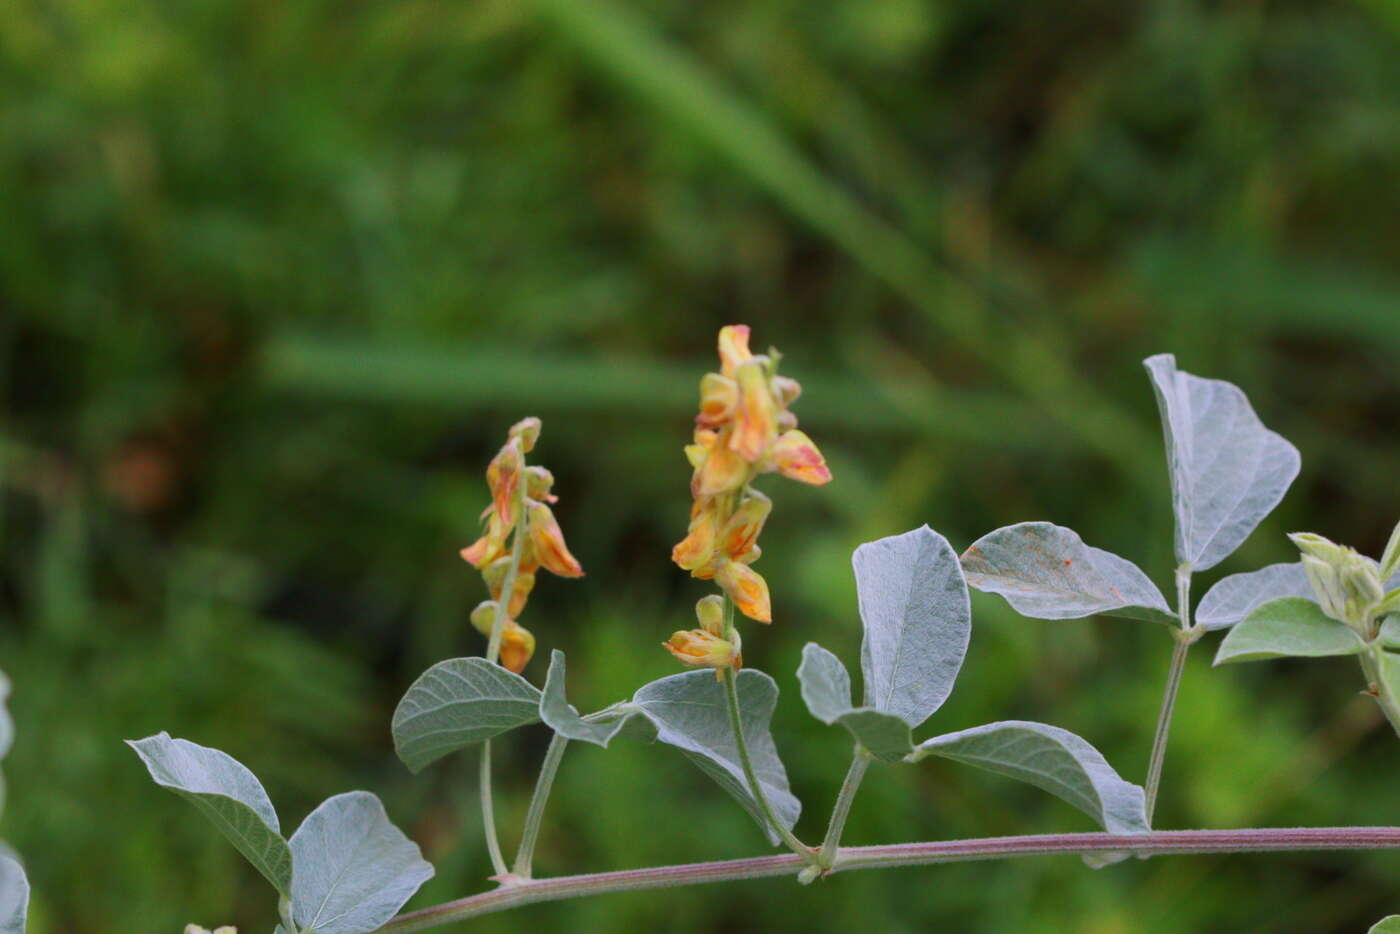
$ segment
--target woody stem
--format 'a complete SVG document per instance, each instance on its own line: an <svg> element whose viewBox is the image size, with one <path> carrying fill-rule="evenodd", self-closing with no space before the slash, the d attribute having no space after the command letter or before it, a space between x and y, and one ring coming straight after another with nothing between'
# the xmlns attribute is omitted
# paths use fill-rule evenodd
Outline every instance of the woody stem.
<svg viewBox="0 0 1400 934"><path fill-rule="evenodd" d="M784 843L796 854L813 865L817 858L813 851L799 840L777 817L756 774L744 734L737 687L737 673L731 668L725 668L722 673L725 689L729 717L741 766L751 792L768 824ZM726 638L733 643L737 633L733 620L734 608L732 600L725 596Z"/></svg>
<svg viewBox="0 0 1400 934"><path fill-rule="evenodd" d="M523 456L516 493L511 505L516 517L516 522L509 565L502 584L498 609L495 613L486 656L488 662L494 663L498 660L504 628L521 562L526 536L524 508ZM488 851L495 875L505 875L509 871L502 852L494 815L491 767L491 746L489 738L482 745L479 775L479 781L483 826Z"/></svg>

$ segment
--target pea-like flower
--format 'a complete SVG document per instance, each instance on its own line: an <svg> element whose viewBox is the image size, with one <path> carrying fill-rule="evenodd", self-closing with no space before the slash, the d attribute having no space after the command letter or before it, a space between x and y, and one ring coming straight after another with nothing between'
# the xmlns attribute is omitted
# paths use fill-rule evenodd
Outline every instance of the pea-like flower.
<svg viewBox="0 0 1400 934"><path fill-rule="evenodd" d="M480 570L491 598L474 609L470 622L489 639L497 635L500 664L512 671L520 673L535 652L535 637L517 622L536 584L536 572L542 567L561 577L583 577L583 568L565 544L561 528L549 505L559 500L552 490L555 478L545 467L526 464L526 455L534 449L542 428L540 420L531 416L511 427L506 442L490 463L485 474L493 501L480 516L485 525L481 538L461 551L462 558Z"/></svg>
<svg viewBox="0 0 1400 934"><path fill-rule="evenodd" d="M772 472L813 486L830 482L831 474L819 449L798 426L790 407L803 392L797 380L778 374L779 353L755 354L749 349L749 327L735 324L720 330L718 341L720 371L703 375L694 437L684 452L692 468L691 487L693 502L686 536L672 548L672 561L698 579L713 579L745 617L766 623L771 621L771 602L767 581L750 566L762 555L757 541L773 507L770 499L751 486L758 476ZM714 622L715 607L724 605L717 595L709 612L710 624L699 630L677 632L665 646L684 663L737 668L737 631ZM728 658L722 666L715 660Z"/></svg>

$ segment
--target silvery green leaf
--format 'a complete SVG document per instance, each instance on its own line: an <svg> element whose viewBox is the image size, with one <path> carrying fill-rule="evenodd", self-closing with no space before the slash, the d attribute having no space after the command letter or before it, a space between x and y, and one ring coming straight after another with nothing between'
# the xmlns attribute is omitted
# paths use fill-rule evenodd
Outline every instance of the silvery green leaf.
<svg viewBox="0 0 1400 934"><path fill-rule="evenodd" d="M1066 730L1036 722L1004 721L936 737L918 744L911 762L933 754L973 765L1030 783L1063 799L1096 820L1108 833L1141 834L1149 830L1143 788L1123 780L1096 749L1083 739Z"/></svg>
<svg viewBox="0 0 1400 934"><path fill-rule="evenodd" d="M959 560L947 540L927 527L858 546L852 558L857 584L859 612L864 626L862 654L865 706L896 716L915 728L942 705L953 688L969 643L971 623L969 597Z"/></svg>
<svg viewBox="0 0 1400 934"><path fill-rule="evenodd" d="M1378 922L1369 929L1367 934L1400 934L1400 915L1393 915L1385 918Z"/></svg>
<svg viewBox="0 0 1400 934"><path fill-rule="evenodd" d="M1397 523L1389 539L1380 561L1380 573L1384 580L1400 572L1400 523Z"/></svg>
<svg viewBox="0 0 1400 934"><path fill-rule="evenodd" d="M25 934L28 903L30 892L29 885L23 869L18 862L6 856L0 856L0 934Z"/></svg>
<svg viewBox="0 0 1400 934"><path fill-rule="evenodd" d="M575 708L567 702L565 694L566 661L564 653L556 649L551 652L551 660L539 705L540 719L554 731L567 739L584 741L605 747L625 725L632 713L621 709L615 718L601 722L591 722L580 716Z"/></svg>
<svg viewBox="0 0 1400 934"><path fill-rule="evenodd" d="M378 797L367 792L355 791L328 798L308 816L290 840L294 869L291 895L293 919L303 934L368 934L385 924L435 871L423 858L419 847L390 822Z"/></svg>
<svg viewBox="0 0 1400 934"><path fill-rule="evenodd" d="M1228 576L1216 583L1204 596L1196 610L1195 623L1207 630L1224 629L1234 625L1263 603L1286 597L1313 599L1313 591L1301 562L1271 564L1256 571Z"/></svg>
<svg viewBox="0 0 1400 934"><path fill-rule="evenodd" d="M1022 615L1042 619L1070 619L1103 614L1175 625L1177 619L1158 588L1135 564L1107 551L1086 545L1075 531L1045 522L1026 522L996 530L975 542L961 557L968 584L982 591L1001 595Z"/></svg>
<svg viewBox="0 0 1400 934"><path fill-rule="evenodd" d="M1379 631L1379 638L1384 648L1391 649L1400 649L1400 615L1393 614L1384 618Z"/></svg>
<svg viewBox="0 0 1400 934"><path fill-rule="evenodd" d="M808 642L804 647L798 677L804 702L814 717L826 724L831 724L840 716L853 708L850 676L844 665L837 656L815 643Z"/></svg>
<svg viewBox="0 0 1400 934"><path fill-rule="evenodd" d="M175 792L193 803L278 890L285 894L290 892L292 876L291 852L281 833L277 815L265 791L253 773L226 753L181 739L173 739L164 732L141 740L127 742L141 758L156 783Z"/></svg>
<svg viewBox="0 0 1400 934"><path fill-rule="evenodd" d="M798 671L803 699L812 715L828 725L840 724L850 732L857 742L879 759L889 762L899 762L912 751L912 739L909 725L899 717L866 707L855 708L851 705L850 675L837 657L814 642L804 646L803 659Z"/></svg>
<svg viewBox="0 0 1400 934"><path fill-rule="evenodd" d="M1176 556L1181 563L1197 571L1209 569L1231 554L1278 504L1297 475L1301 461L1296 447L1263 425L1242 390L1228 382L1198 377L1177 369L1174 355L1162 354L1145 359L1158 400L1165 438L1176 521Z"/></svg>
<svg viewBox="0 0 1400 934"><path fill-rule="evenodd" d="M718 682L710 670L698 670L661 678L639 688L629 706L646 719L635 722L650 723L655 739L679 749L740 802L764 830L773 844L780 841L767 825L761 810L750 792L739 759L729 718L724 685ZM787 828L793 827L802 809L799 801L790 793L786 772L778 756L769 726L779 691L770 676L750 668L739 671L737 685L743 730L757 777L779 821ZM638 735L637 731L628 730L628 735Z"/></svg>
<svg viewBox="0 0 1400 934"><path fill-rule="evenodd" d="M1301 598L1283 598L1262 604L1232 628L1220 645L1213 665L1284 657L1318 657L1358 654L1366 648L1356 633L1344 624L1327 617L1315 602Z"/></svg>
<svg viewBox="0 0 1400 934"><path fill-rule="evenodd" d="M401 760L415 773L444 756L518 727L538 722L541 692L522 677L480 657L450 659L433 665L410 686L394 712L392 730L396 750Z"/></svg>

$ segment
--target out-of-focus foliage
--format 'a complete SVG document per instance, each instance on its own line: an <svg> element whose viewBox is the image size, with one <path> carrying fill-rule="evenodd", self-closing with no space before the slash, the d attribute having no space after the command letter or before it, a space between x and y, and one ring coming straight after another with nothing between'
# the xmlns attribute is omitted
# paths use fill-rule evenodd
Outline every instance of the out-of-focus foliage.
<svg viewBox="0 0 1400 934"><path fill-rule="evenodd" d="M800 414L837 477L829 487L778 489L762 567L773 588L775 624L745 639L745 661L773 672L783 691L773 731L806 812L798 830L818 836L848 742L804 713L793 673L810 638L849 658L859 641L848 555L857 543L929 523L960 548L1002 524L1048 519L1171 580L1170 502L1151 392L1139 359L1169 349L1193 372L1235 381L1303 455L1303 475L1280 509L1214 576L1293 558L1282 532L1306 527L1376 554L1400 512L1400 271L1400 16L1394 3L802 2L328 0L7 0L0 5L0 662L13 679L16 732L3 834L29 860L36 934L174 930L193 917L270 930L274 909L254 871L174 798L151 787L122 741L164 730L227 750L258 772L293 824L326 795L372 788L439 869L417 904L478 889L487 873L469 755L411 777L393 756L387 720L403 688L436 659L480 651L466 614L484 594L455 551L475 538L484 466L509 423L539 414L570 543L590 575L578 585L542 581L526 616L542 647L525 675L540 684L551 647L569 651L571 698L591 710L674 668L657 642L688 622L700 588L668 563L685 526L688 470L680 451L717 326L743 320L807 387ZM526 908L540 929L1121 931L1358 931L1400 900L1400 859L1355 854L1136 860L1093 874L1070 858L841 876L803 890L782 880ZM1205 648L1188 668L1157 822L1166 827L1396 822L1396 745L1357 688L1350 659L1210 671ZM1090 739L1127 778L1141 780L1169 641L1155 628L1118 620L1035 622L979 597L969 657L941 724L1015 717L1056 723ZM658 746L576 747L565 760L536 865L549 874L738 855L763 849L751 821L676 754ZM931 762L917 771L873 768L846 835L851 844L1089 827L1085 817L1033 790ZM546 736L498 744L500 810L512 841ZM484 917L472 930L513 931L520 916Z"/></svg>

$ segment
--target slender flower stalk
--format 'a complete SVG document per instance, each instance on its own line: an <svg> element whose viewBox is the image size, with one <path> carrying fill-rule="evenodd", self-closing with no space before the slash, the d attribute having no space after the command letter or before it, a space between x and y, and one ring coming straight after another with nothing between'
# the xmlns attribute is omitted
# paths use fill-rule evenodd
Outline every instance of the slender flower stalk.
<svg viewBox="0 0 1400 934"><path fill-rule="evenodd" d="M552 787L553 782L569 740L559 733L554 733L542 764L527 815L522 837L513 868L514 875L523 879L530 879L532 872L532 861L544 812Z"/></svg>
<svg viewBox="0 0 1400 934"><path fill-rule="evenodd" d="M483 915L537 903L613 893L795 875L807 869L807 862L797 855L778 855L531 880L401 915L380 928L377 934L409 934L463 921ZM1400 827L1325 827L1228 830L1186 830L1153 832L1131 836L1131 852L1140 856L1316 851L1400 849ZM844 848L832 872L889 868L1034 856L1102 854L1124 852L1125 836L1107 833L1074 833L985 838Z"/></svg>
<svg viewBox="0 0 1400 934"><path fill-rule="evenodd" d="M536 572L542 567L561 577L582 577L583 569L569 551L550 506L559 498L552 493L553 476L546 468L528 465L526 458L538 440L542 426L539 418L529 417L510 427L507 440L485 472L493 500L481 517L485 525L481 538L460 552L463 559L481 571L491 599L481 603L471 615L471 623L488 638L485 658L518 674L527 665L535 650L535 636L517 622L534 586ZM491 742L483 741L478 775L484 835L495 875L504 878L508 873L495 822L491 770ZM523 841L517 865L522 859L528 873L540 816L532 803L533 827L527 827L527 841ZM536 788L539 810L543 808L557 763L557 756L543 785Z"/></svg>

